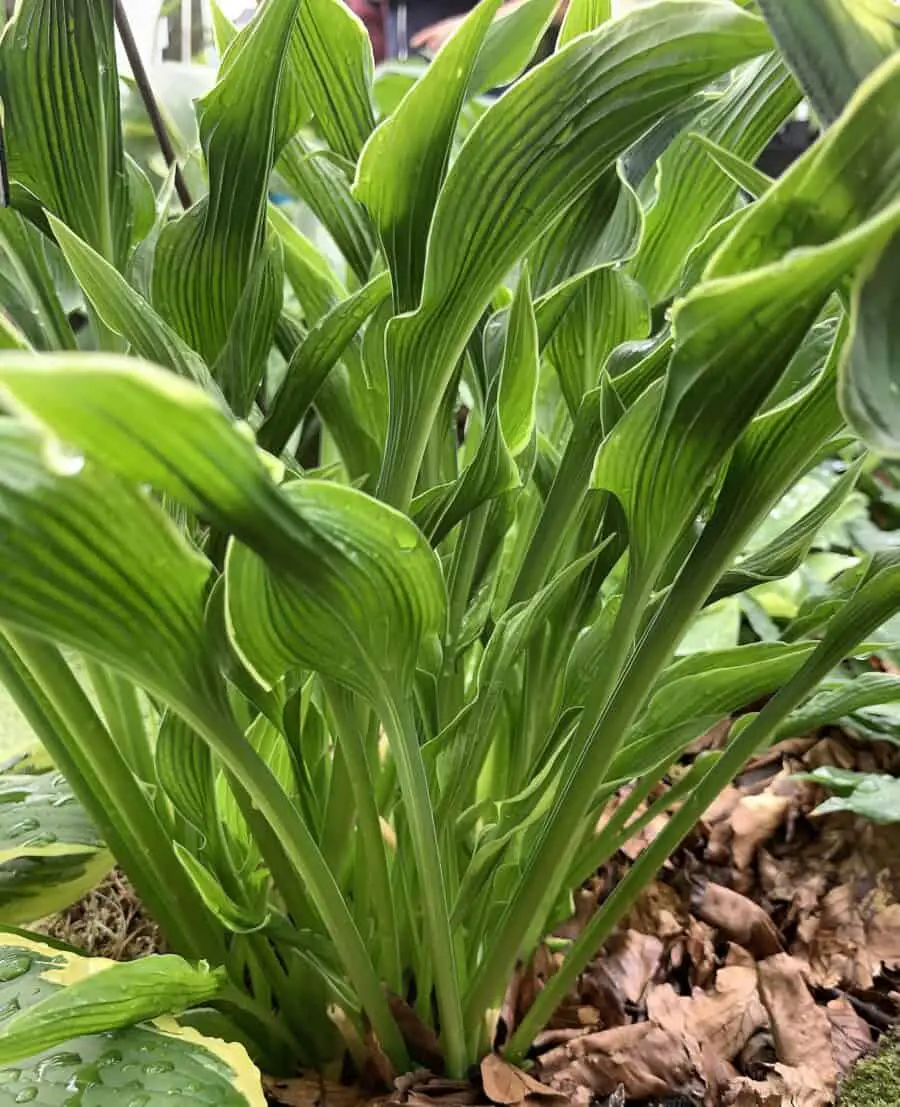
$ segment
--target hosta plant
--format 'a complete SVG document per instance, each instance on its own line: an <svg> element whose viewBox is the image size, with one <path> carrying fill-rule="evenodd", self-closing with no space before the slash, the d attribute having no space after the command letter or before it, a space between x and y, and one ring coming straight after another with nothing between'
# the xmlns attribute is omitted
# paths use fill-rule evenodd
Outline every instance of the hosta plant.
<svg viewBox="0 0 900 1107"><path fill-rule="evenodd" d="M665 0L613 20L604 0L571 0L553 57L522 73L557 4L531 0L495 23L499 0L482 0L428 68L375 76L365 31L339 0L268 0L239 35L217 12L220 79L196 105L207 190L174 214L170 179L158 194L123 149L112 9L107 0L20 0L0 45L7 207L0 211L0 389L0 674L54 769L6 788L32 822L4 821L4 884L30 886L44 913L73 899L77 869L106 845L162 928L170 953L135 965L94 964L9 929L4 948L0 1077L57 1103L74 1083L126 1087L149 1106L175 1092L237 1103L259 1097L245 1057L278 1074L379 1053L398 1071L423 1060L457 1075L493 1045L519 1061L572 983L699 815L757 748L809 721L878 702L884 689L848 682L827 700L811 700L820 684L900 608L900 559L878 554L846 568L759 641L698 651L697 626L717 604L792 573L854 486L867 450L898 450L896 270L900 238L900 75L896 6L884 0ZM675 813L583 929L519 1026L498 1017L511 974L570 913L572 892L658 811ZM757 154L805 95L824 130L814 147L777 183L752 168ZM842 475L788 528L770 525L790 488L830 457ZM725 715L765 700L733 726L724 748L669 776L690 742ZM328 233L327 253L297 230L296 212ZM273 171L297 208L267 204ZM23 842L54 847L15 867Z"/></svg>

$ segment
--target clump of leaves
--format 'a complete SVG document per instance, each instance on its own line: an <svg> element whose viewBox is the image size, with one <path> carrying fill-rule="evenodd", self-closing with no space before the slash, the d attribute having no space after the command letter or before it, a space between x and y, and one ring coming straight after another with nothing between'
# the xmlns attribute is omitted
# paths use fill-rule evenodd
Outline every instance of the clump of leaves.
<svg viewBox="0 0 900 1107"><path fill-rule="evenodd" d="M422 1040L437 1041L448 1072L458 1075L491 1046L510 973L571 910L571 893L629 837L632 814L695 737L736 708L771 697L657 801L682 805L582 932L504 1048L519 1060L579 973L658 868L749 755L793 723L824 679L900 607L900 560L880 553L846 569L768 641L688 653L686 636L707 606L793 572L858 478L866 443L895 448L893 270L900 234L900 57L893 4L759 3L765 19L728 0L667 0L612 21L606 4L572 0L554 55L519 78L556 5L534 0L494 23L499 0L482 0L428 68L379 91L364 29L338 0L269 0L240 34L219 17L219 82L195 105L209 191L172 218L170 180L158 196L123 149L111 10L105 0L21 0L0 44L0 76L12 206L0 211L4 418L0 419L0 677L176 952L97 972L11 933L0 1059L41 1087L50 1079L39 1058L78 1032L77 1062L119 1081L132 1050L163 1050L171 1080L133 1079L145 1102L230 1071L230 1103L259 1097L245 1060L184 1037L168 1016L245 1046L259 1064L279 1073L377 1049L399 1071ZM774 185L749 165L806 91L826 129L814 147ZM806 514L759 546L752 536L796 482L830 456L843 458L843 476ZM328 258L266 199L274 169L332 239ZM610 797L633 780L632 800L604 822ZM75 338L66 313L80 306L90 325ZM484 89L512 82L500 99L482 100Z"/></svg>

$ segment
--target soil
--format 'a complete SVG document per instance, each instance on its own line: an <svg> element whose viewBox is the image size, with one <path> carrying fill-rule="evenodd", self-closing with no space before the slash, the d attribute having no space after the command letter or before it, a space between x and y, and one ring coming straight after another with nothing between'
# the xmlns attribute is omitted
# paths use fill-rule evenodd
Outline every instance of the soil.
<svg viewBox="0 0 900 1107"><path fill-rule="evenodd" d="M900 1044L889 1034L900 1018L900 825L878 826L847 814L812 816L826 794L798 774L826 764L866 771L896 769L899 750L889 743L857 743L838 730L781 743L758 757L708 811L680 852L672 858L586 972L533 1050L533 1067L524 1075L493 1054L468 1081L454 1083L426 1069L397 1078L394 1093L378 1102L419 1107L607 1105L611 1107L833 1107L900 1107ZM121 875L113 874L104 886L46 928L46 933L97 954L126 959L159 949L160 936ZM576 915L555 936L554 948L577 933L664 820L645 829L578 894ZM368 1099L353 1089L302 1079L268 1083L269 1098L288 1107L351 1107ZM507 994L498 1042L522 1016L562 955L543 946L531 967L519 971ZM721 726L695 745L692 753L723 739Z"/></svg>

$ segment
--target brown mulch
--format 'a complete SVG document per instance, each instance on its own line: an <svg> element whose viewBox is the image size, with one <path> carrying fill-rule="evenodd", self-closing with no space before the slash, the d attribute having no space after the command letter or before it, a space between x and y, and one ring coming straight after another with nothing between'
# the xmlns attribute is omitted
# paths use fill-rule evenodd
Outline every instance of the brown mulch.
<svg viewBox="0 0 900 1107"><path fill-rule="evenodd" d="M146 912L125 875L118 870L113 870L101 884L68 910L38 923L33 929L55 940L67 943L88 954L120 961L127 961L165 950L163 938L159 928Z"/></svg>
<svg viewBox="0 0 900 1107"><path fill-rule="evenodd" d="M826 796L818 786L792 777L826 763L868 771L896 767L898 749L887 744L856 745L840 733L786 741L760 755L715 803L680 853L669 863L581 979L578 988L537 1043L535 1076L577 1104L618 1096L621 1102L680 1102L708 1107L829 1107L847 1070L900 1015L900 825L878 826L845 814L813 818L811 812ZM593 904L599 904L625 865L660 827L651 827L590 885Z"/></svg>

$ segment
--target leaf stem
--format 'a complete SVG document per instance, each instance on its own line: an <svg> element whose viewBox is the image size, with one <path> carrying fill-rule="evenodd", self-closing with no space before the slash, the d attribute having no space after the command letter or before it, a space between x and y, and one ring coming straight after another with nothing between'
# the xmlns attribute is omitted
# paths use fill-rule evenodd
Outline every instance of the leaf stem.
<svg viewBox="0 0 900 1107"><path fill-rule="evenodd" d="M462 1006L448 904L437 835L426 773L410 704L406 699L398 702L387 692L382 698L379 711L395 759L414 851L426 928L434 974L441 1025L441 1037L450 1076L462 1076L468 1064Z"/></svg>

